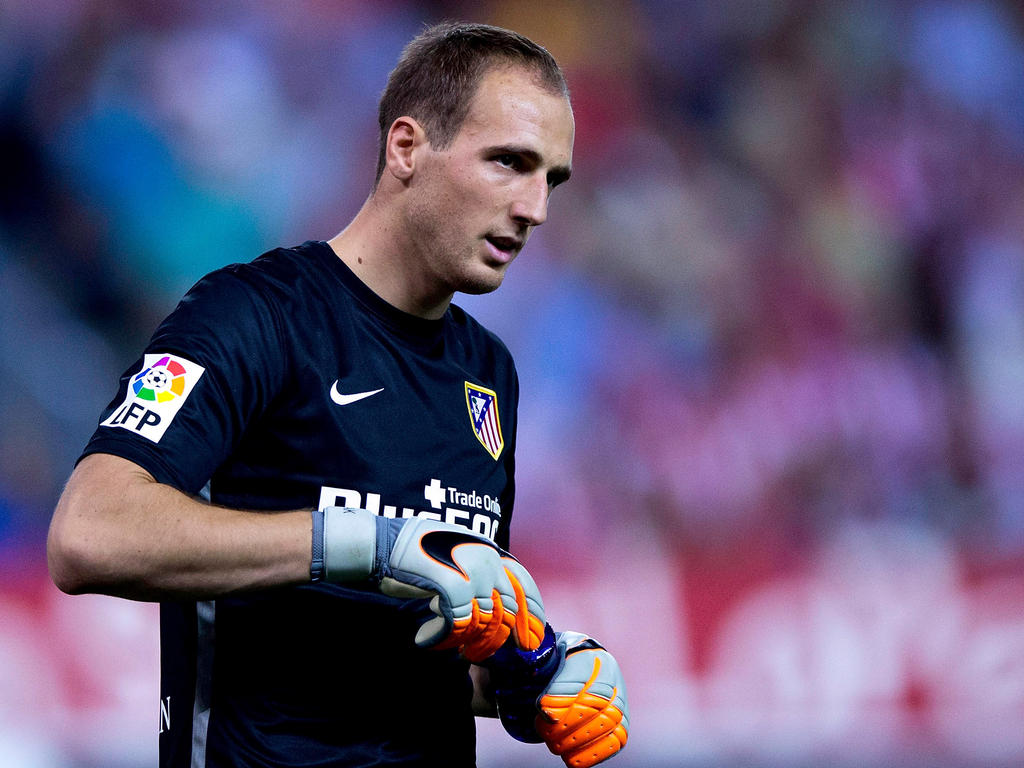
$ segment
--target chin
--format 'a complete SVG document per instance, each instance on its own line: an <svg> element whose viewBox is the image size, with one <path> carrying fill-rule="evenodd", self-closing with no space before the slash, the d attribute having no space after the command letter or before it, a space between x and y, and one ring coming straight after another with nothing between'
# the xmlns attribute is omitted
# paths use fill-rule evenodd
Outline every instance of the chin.
<svg viewBox="0 0 1024 768"><path fill-rule="evenodd" d="M482 274L466 275L458 290L463 293L467 294L476 295L492 292L499 288L503 281L505 274L507 265L503 265L500 269L489 268Z"/></svg>
<svg viewBox="0 0 1024 768"><path fill-rule="evenodd" d="M502 281L500 278L486 283L476 281L472 282L468 282L459 288L459 292L466 294L475 295L486 294L494 291L501 285Z"/></svg>

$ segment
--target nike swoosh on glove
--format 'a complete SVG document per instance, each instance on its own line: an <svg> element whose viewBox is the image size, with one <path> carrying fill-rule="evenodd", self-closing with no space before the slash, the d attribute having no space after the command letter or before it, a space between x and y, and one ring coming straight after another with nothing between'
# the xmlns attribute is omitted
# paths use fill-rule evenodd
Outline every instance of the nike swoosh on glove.
<svg viewBox="0 0 1024 768"><path fill-rule="evenodd" d="M614 657L595 640L579 632L561 632L556 635L556 646L563 660L537 702L542 713L536 717L535 728L552 753L561 756L566 765L572 768L588 768L618 753L628 741L629 713L627 695L621 671Z"/></svg>
<svg viewBox="0 0 1024 768"><path fill-rule="evenodd" d="M542 599L533 578L519 561L488 539L459 527L424 518L396 519L379 517L365 510L331 507L324 510L324 556L327 580L340 581L369 576L377 582L382 593L399 598L430 598L430 608L436 615L419 626L414 642L421 647L455 648L469 661L478 662L492 655L510 636L520 648L531 650L539 646L544 633L545 619Z"/></svg>

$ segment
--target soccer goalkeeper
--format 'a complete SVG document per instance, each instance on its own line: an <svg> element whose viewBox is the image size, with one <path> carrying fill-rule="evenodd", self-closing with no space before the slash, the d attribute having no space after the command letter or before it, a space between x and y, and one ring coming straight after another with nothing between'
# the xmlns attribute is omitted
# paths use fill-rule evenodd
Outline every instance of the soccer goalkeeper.
<svg viewBox="0 0 1024 768"><path fill-rule="evenodd" d="M624 745L629 720L624 688L612 656L584 636L549 631L539 590L525 567L509 555L519 383L511 356L501 341L452 303L453 293L494 291L533 230L546 220L550 192L570 175L574 125L565 79L548 52L517 33L485 25L443 24L424 30L404 51L378 104L380 136L376 180L363 208L335 238L276 250L207 275L189 291L124 375L57 503L48 538L48 561L55 584L69 593L97 592L161 603L160 765L164 768L328 767L382 765L463 767L475 765L474 703L492 695L506 728L521 738L544 741L571 765L592 765Z"/></svg>

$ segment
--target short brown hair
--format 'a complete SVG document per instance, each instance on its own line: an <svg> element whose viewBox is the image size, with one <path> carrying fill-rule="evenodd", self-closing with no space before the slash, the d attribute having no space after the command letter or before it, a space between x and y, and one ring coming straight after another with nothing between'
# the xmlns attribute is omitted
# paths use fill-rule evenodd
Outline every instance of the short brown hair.
<svg viewBox="0 0 1024 768"><path fill-rule="evenodd" d="M447 148L457 134L468 112L471 100L483 75L495 64L508 63L536 69L540 84L569 98L568 88L561 69L547 50L516 32L484 24L443 22L429 27L407 44L390 76L379 103L378 118L380 133L376 181L380 180L385 164L385 146L390 127L399 116L409 115L421 123L432 146L437 149Z"/></svg>

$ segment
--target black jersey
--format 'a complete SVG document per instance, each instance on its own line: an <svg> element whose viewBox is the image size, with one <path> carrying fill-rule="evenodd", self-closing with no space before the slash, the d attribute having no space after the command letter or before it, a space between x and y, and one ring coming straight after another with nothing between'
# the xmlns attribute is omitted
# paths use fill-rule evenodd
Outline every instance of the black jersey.
<svg viewBox="0 0 1024 768"><path fill-rule="evenodd" d="M502 343L455 305L438 321L426 320L398 311L367 288L322 241L272 251L247 264L227 267L202 278L158 329L141 360L128 371L84 453L108 452L138 463L159 481L227 507L270 511L338 505L362 507L386 516L426 515L473 529L507 547L514 492L513 472L518 384L512 359ZM397 601L368 589L313 583L198 602L164 602L161 607L161 766L251 766L474 765L475 742L468 667L455 653L416 649L413 640L423 607L418 601Z"/></svg>

